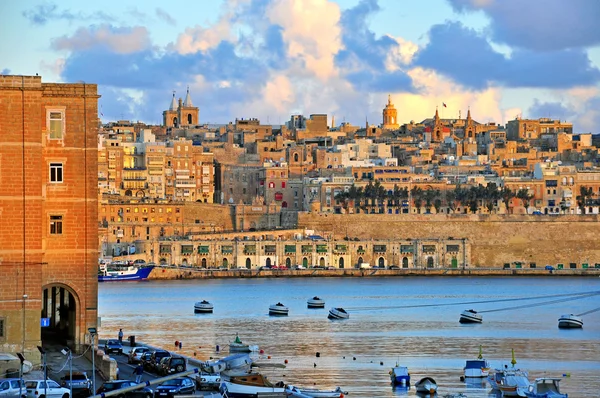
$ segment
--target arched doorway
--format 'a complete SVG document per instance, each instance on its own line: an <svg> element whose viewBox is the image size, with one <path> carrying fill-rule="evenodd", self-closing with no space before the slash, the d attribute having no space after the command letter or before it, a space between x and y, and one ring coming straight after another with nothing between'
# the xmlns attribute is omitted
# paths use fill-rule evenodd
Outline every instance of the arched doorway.
<svg viewBox="0 0 600 398"><path fill-rule="evenodd" d="M287 268L291 268L291 260L288 256L288 258L286 258L285 264Z"/></svg>
<svg viewBox="0 0 600 398"><path fill-rule="evenodd" d="M379 257L378 262L379 269L380 268L384 268L385 266L385 259L383 257Z"/></svg>
<svg viewBox="0 0 600 398"><path fill-rule="evenodd" d="M304 268L307 268L308 266L308 261L307 257L303 257L302 264Z"/></svg>
<svg viewBox="0 0 600 398"><path fill-rule="evenodd" d="M188 260L184 258L182 261L181 265L183 266L187 266L188 264Z"/></svg>
<svg viewBox="0 0 600 398"><path fill-rule="evenodd" d="M245 264L245 265L247 269L251 269L251 259L249 258L247 258Z"/></svg>
<svg viewBox="0 0 600 398"><path fill-rule="evenodd" d="M409 266L409 261L407 257L403 257L402 262L402 268L408 268Z"/></svg>
<svg viewBox="0 0 600 398"><path fill-rule="evenodd" d="M357 268L360 268L361 265L364 261L362 257L359 257L357 263Z"/></svg>
<svg viewBox="0 0 600 398"><path fill-rule="evenodd" d="M206 258L202 258L201 262L201 266L202 268L206 268L207 266L207 262Z"/></svg>
<svg viewBox="0 0 600 398"><path fill-rule="evenodd" d="M65 345L71 346L77 342L78 338L78 333L77 326L79 322L78 315L81 311L78 309L79 299L74 291L67 286L62 284L56 284L43 287L41 318L49 318L49 326L41 328L41 333L42 341L50 341Z"/></svg>
<svg viewBox="0 0 600 398"><path fill-rule="evenodd" d="M324 267L325 265L325 258L323 257L321 257L319 261L319 266Z"/></svg>
<svg viewBox="0 0 600 398"><path fill-rule="evenodd" d="M452 257L451 263L451 267L453 268L457 268L458 266L458 261L456 257Z"/></svg>
<svg viewBox="0 0 600 398"><path fill-rule="evenodd" d="M129 189L128 188L125 192L125 196L132 196L132 191Z"/></svg>
<svg viewBox="0 0 600 398"><path fill-rule="evenodd" d="M339 262L339 268L344 268L344 258L342 257L340 257Z"/></svg>
<svg viewBox="0 0 600 398"><path fill-rule="evenodd" d="M166 258L162 258L159 260L159 264L164 266L165 264L166 266L167 262Z"/></svg>
<svg viewBox="0 0 600 398"><path fill-rule="evenodd" d="M268 257L266 260L265 265L268 268L270 268L272 264L271 261L272 260Z"/></svg>
<svg viewBox="0 0 600 398"><path fill-rule="evenodd" d="M228 260L227 258L223 258L222 265L224 268L228 268Z"/></svg>
<svg viewBox="0 0 600 398"><path fill-rule="evenodd" d="M429 256L427 259L427 268L433 268L434 266L434 261L433 257Z"/></svg>

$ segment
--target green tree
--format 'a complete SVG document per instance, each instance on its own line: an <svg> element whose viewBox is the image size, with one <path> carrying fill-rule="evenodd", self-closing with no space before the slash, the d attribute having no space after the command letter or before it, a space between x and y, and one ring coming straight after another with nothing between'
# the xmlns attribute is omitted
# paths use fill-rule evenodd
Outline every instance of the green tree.
<svg viewBox="0 0 600 398"><path fill-rule="evenodd" d="M411 192L412 200L419 213L421 208L423 204L423 191L420 187L416 186L411 189Z"/></svg>
<svg viewBox="0 0 600 398"><path fill-rule="evenodd" d="M530 201L533 197L533 195L529 194L529 190L527 189L522 188L517 192L516 197L522 201L527 213L530 205Z"/></svg>
<svg viewBox="0 0 600 398"><path fill-rule="evenodd" d="M508 214L509 208L510 200L516 196L516 194L506 186L501 189L500 194L501 197L505 206L506 211Z"/></svg>
<svg viewBox="0 0 600 398"><path fill-rule="evenodd" d="M576 198L581 211L581 214L585 214L585 206L587 205L588 199L589 198L593 195L593 190L591 187L581 186L580 189L580 194Z"/></svg>

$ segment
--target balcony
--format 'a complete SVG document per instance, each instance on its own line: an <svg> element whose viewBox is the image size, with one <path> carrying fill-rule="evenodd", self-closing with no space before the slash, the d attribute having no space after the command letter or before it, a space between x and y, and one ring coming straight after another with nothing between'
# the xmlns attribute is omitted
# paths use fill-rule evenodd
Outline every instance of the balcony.
<svg viewBox="0 0 600 398"><path fill-rule="evenodd" d="M123 167L123 170L126 171L141 171L146 170L146 167L142 166L138 166L134 167Z"/></svg>
<svg viewBox="0 0 600 398"><path fill-rule="evenodd" d="M146 177L138 177L124 176L123 179L123 181L145 181L146 179Z"/></svg>
<svg viewBox="0 0 600 398"><path fill-rule="evenodd" d="M176 180L175 183L175 187L178 188L196 188L196 186L195 181L182 181Z"/></svg>

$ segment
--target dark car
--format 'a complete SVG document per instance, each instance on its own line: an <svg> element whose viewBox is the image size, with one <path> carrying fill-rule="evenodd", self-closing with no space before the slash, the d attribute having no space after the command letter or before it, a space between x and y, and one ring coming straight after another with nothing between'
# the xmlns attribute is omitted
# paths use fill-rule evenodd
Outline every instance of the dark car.
<svg viewBox="0 0 600 398"><path fill-rule="evenodd" d="M157 351L153 351L151 356L150 363L150 370L156 372L160 371L159 370L160 361L164 358L169 357L171 356L170 352L169 352L165 350L155 350Z"/></svg>
<svg viewBox="0 0 600 398"><path fill-rule="evenodd" d="M195 393L196 389L195 383L189 378L185 377L181 377L170 380L165 381L156 388L155 393L155 397L171 397L175 395L192 395Z"/></svg>
<svg viewBox="0 0 600 398"><path fill-rule="evenodd" d="M157 373L164 376L175 373L181 373L187 369L186 362L185 358L177 356L169 356L171 357L166 357L161 360L159 368L157 369Z"/></svg>
<svg viewBox="0 0 600 398"><path fill-rule="evenodd" d="M62 387L70 389L72 388L73 396L81 395L86 397L92 394L92 383L88 376L86 372L73 372L72 375L68 374L65 375L61 378L60 383Z"/></svg>
<svg viewBox="0 0 600 398"><path fill-rule="evenodd" d="M104 347L104 351L107 355L108 354L115 352L121 354L123 353L123 349L122 345L119 341L119 340L114 339L110 339L105 342Z"/></svg>
<svg viewBox="0 0 600 398"><path fill-rule="evenodd" d="M140 361L140 362L144 368L144 370L151 370L151 364L152 356L152 352L148 351L141 354Z"/></svg>
<svg viewBox="0 0 600 398"><path fill-rule="evenodd" d="M101 388L97 390L97 395L111 391L139 385L135 381L125 380L117 380L115 381L109 381L104 383ZM145 387L117 395L120 397L135 398L152 398L154 394L152 389Z"/></svg>

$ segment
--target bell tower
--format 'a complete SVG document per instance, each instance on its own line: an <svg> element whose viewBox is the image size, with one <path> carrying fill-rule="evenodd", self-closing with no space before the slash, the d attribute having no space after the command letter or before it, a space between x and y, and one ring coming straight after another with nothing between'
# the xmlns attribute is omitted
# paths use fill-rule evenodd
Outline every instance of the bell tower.
<svg viewBox="0 0 600 398"><path fill-rule="evenodd" d="M397 111L393 104L391 100L391 95L388 95L388 102L386 106L383 110L383 121L382 128L391 130L400 128L397 119Z"/></svg>

